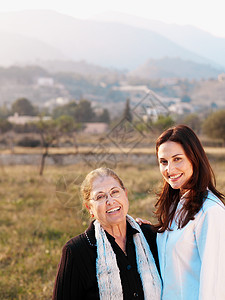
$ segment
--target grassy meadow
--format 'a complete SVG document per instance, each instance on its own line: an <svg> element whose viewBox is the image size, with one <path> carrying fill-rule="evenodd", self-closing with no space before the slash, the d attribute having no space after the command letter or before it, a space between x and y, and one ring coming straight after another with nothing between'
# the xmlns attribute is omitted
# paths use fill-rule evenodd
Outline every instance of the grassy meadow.
<svg viewBox="0 0 225 300"><path fill-rule="evenodd" d="M84 164L69 166L46 166L43 177L38 175L38 166L4 166L0 167L1 176L0 181L0 279L0 299L51 299L52 291L57 268L61 254L62 247L67 240L83 231L87 226L89 222L88 214L83 210L79 193L79 185L83 178L91 169ZM149 219L154 222L153 209L154 211L155 193L160 189L161 179L157 165L144 165L136 166L121 164L116 167L116 171L121 177L129 192L130 206L130 214L135 217L137 216ZM225 160L212 159L212 165L216 175L218 189L225 194Z"/></svg>

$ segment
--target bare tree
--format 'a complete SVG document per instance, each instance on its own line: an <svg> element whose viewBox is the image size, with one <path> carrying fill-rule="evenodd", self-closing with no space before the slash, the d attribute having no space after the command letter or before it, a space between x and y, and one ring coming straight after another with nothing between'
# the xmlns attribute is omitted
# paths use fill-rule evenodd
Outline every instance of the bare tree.
<svg viewBox="0 0 225 300"><path fill-rule="evenodd" d="M45 121L41 120L37 123L37 127L40 134L43 149L41 161L39 174L42 175L44 170L45 162L46 157L49 155L49 147L50 147L61 138L66 135L70 135L75 132L78 127L76 123L74 121L72 117L66 116L62 116L58 118L59 119ZM76 148L77 150L77 146L76 144Z"/></svg>

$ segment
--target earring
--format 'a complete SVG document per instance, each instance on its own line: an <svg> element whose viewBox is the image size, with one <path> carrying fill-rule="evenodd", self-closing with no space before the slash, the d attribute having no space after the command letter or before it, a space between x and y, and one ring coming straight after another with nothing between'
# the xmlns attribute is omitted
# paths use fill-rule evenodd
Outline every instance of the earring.
<svg viewBox="0 0 225 300"><path fill-rule="evenodd" d="M94 216L93 212L91 210L90 213L91 218L95 217Z"/></svg>

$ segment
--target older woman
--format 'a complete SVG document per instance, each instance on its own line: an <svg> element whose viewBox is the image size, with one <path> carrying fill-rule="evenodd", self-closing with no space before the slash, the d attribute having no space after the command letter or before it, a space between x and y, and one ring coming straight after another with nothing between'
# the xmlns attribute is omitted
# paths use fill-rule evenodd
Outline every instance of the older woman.
<svg viewBox="0 0 225 300"><path fill-rule="evenodd" d="M225 216L224 195L216 189L215 184L214 175L204 150L196 134L188 127L184 125L178 125L163 132L156 141L156 151L160 169L162 175L164 180L164 184L156 206L156 213L159 219L157 241L161 273L163 281L163 292L162 299L190 300L220 300L225 299L225 286L224 282L225 260Z"/></svg>
<svg viewBox="0 0 225 300"><path fill-rule="evenodd" d="M144 299L159 300L161 297L161 280L156 265L158 264L157 249L155 239L155 234L150 225L141 225L141 228L128 214L129 203L126 190L120 178L111 170L107 168L99 168L89 173L82 184L81 190L85 206L89 211L94 220L86 231L80 235L73 238L64 246L54 288L53 299L64 299L68 300L77 299L100 299L104 300L109 299Z"/></svg>

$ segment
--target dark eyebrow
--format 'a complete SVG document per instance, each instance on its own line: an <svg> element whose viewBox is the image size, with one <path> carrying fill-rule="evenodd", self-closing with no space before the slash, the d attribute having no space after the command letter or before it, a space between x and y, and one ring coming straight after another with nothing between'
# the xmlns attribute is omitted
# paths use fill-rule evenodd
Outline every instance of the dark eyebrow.
<svg viewBox="0 0 225 300"><path fill-rule="evenodd" d="M183 155L185 154L183 154L176 154L171 157L173 158L177 156ZM166 159L162 157L163 158L158 158L161 160L166 160Z"/></svg>
<svg viewBox="0 0 225 300"><path fill-rule="evenodd" d="M181 155L185 155L183 154L176 154L171 157L174 157Z"/></svg>

